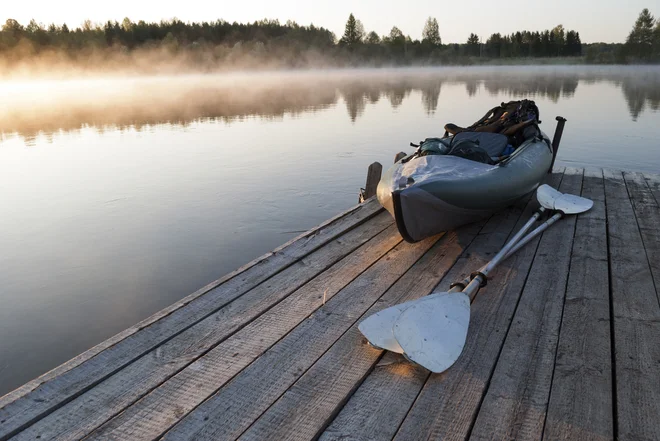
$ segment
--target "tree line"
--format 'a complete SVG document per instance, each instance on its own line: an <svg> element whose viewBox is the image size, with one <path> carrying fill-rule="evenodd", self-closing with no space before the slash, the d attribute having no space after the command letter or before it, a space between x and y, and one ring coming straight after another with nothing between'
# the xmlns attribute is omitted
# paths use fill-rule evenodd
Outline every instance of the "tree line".
<svg viewBox="0 0 660 441"><path fill-rule="evenodd" d="M410 50L417 54L422 53L425 57L434 50L444 50L451 55L495 58L581 56L582 46L579 33L572 30L566 31L561 24L550 30L539 32L521 31L506 35L494 33L484 43L477 34L472 32L464 44L451 44L443 47L437 19L429 17L424 26L422 33L422 40L412 40L409 36L405 36L395 25L387 36L380 37L375 32L365 33L362 23L351 14L346 24L344 33L338 44L355 49L362 45L372 46L377 45L391 46L395 45L408 46Z"/></svg>
<svg viewBox="0 0 660 441"><path fill-rule="evenodd" d="M25 63L44 55L74 62L94 58L102 60L108 53L127 60L134 53L147 50L174 55L185 55L186 63L211 68L226 65L248 67L258 67L264 64L274 67L342 66L361 65L461 64L509 58L524 58L583 57L588 63L654 61L660 59L660 21L656 21L648 10L643 9L625 44L583 44L577 31L564 29L562 25L543 31L521 31L505 35L494 33L484 40L473 32L464 43L443 44L437 19L429 17L424 24L421 39L413 39L395 26L385 35L365 31L361 22L352 14L348 17L343 35L338 39L329 29L312 25L303 26L291 21L282 24L277 20L262 20L251 23L231 23L224 21L185 23L177 19L154 22L124 20L96 24L86 21L79 27L69 28L67 24L47 26L32 20L25 26L13 19L6 20L0 31L0 68L16 63Z"/></svg>

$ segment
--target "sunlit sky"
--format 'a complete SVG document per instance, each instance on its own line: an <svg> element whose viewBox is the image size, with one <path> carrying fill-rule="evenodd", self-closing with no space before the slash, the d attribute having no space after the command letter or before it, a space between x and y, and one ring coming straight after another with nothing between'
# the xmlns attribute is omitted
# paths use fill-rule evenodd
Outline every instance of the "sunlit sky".
<svg viewBox="0 0 660 441"><path fill-rule="evenodd" d="M464 0L453 2L438 0L306 0L252 0L222 1L196 0L162 0L155 2L128 0L115 0L108 2L84 0L29 0L5 2L0 9L0 19L3 23L8 18L13 18L26 25L32 17L42 23L66 23L71 27L79 26L86 18L96 22L103 22L109 19L120 21L126 16L134 20L156 21L176 17L184 21L211 21L219 18L229 21L247 22L264 18L277 19L284 23L289 19L305 25L312 23L328 28L340 36L349 13L353 12L363 23L366 30L386 34L395 25L414 39L420 38L425 19L429 16L436 17L440 24L440 32L444 43L465 41L472 31L484 38L495 32L508 33L518 30L545 30L558 24L579 31L583 42L623 42L640 11L647 6L655 15L660 14L660 0L600 0L550 0L536 1L522 0L494 1Z"/></svg>

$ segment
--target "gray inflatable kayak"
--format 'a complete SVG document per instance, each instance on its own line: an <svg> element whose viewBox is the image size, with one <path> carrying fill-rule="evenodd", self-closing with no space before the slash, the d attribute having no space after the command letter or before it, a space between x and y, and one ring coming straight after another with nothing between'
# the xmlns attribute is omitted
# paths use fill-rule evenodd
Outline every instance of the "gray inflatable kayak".
<svg viewBox="0 0 660 441"><path fill-rule="evenodd" d="M420 157L419 151L399 161L384 174L377 188L378 200L395 218L399 232L406 241L412 242L483 219L508 206L535 190L547 173L552 163L552 144L544 133L536 128L514 152L493 164L480 162L451 154L429 154ZM484 150L495 160L507 147L507 138L503 135L488 133L465 132L452 137L440 140L448 146L455 145L459 138L479 139Z"/></svg>

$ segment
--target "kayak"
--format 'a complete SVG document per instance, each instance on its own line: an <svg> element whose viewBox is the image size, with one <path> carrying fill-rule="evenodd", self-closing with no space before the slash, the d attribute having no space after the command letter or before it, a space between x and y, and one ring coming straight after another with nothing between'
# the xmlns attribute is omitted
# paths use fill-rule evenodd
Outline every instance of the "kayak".
<svg viewBox="0 0 660 441"><path fill-rule="evenodd" d="M416 242L430 236L487 218L497 211L507 207L534 191L545 177L551 167L553 156L552 143L538 127L529 130L523 142L509 155L498 156L510 146L505 135L490 133L465 132L437 139L436 146L423 156L419 151L400 160L385 172L377 187L377 197L380 203L394 218L401 236L408 242ZM454 154L459 138L479 147L480 156L471 154L460 156ZM482 162L484 155L489 162Z"/></svg>

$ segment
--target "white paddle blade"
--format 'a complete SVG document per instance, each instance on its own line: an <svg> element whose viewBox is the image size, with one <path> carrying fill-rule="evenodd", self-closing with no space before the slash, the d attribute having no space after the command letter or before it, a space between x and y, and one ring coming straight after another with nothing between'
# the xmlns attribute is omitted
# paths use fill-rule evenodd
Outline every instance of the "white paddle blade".
<svg viewBox="0 0 660 441"><path fill-rule="evenodd" d="M546 209L550 210L554 209L554 201L558 198L563 194L547 184L544 184L538 187L536 194L537 199L540 205Z"/></svg>
<svg viewBox="0 0 660 441"><path fill-rule="evenodd" d="M360 331L367 339L371 345L379 349L383 349L398 353L403 353L403 350L394 337L392 330L393 324L399 316L407 307L405 303L390 307L372 315L360 323L358 327Z"/></svg>
<svg viewBox="0 0 660 441"><path fill-rule="evenodd" d="M554 202L554 209L560 211L565 214L576 214L585 212L591 209L593 205L593 201L589 199L574 195L570 194L563 194L558 198Z"/></svg>
<svg viewBox="0 0 660 441"><path fill-rule="evenodd" d="M465 293L443 293L432 298L428 297L418 301L400 314L394 325L394 335L407 358L435 373L443 372L453 365L460 356L466 341L470 316L470 299Z"/></svg>
<svg viewBox="0 0 660 441"><path fill-rule="evenodd" d="M382 349L401 354L403 350L393 335L393 327L396 320L402 312L417 302L424 299L416 299L389 307L370 316L360 323L358 328L367 339L371 345L377 348ZM433 297L433 294L427 297Z"/></svg>

